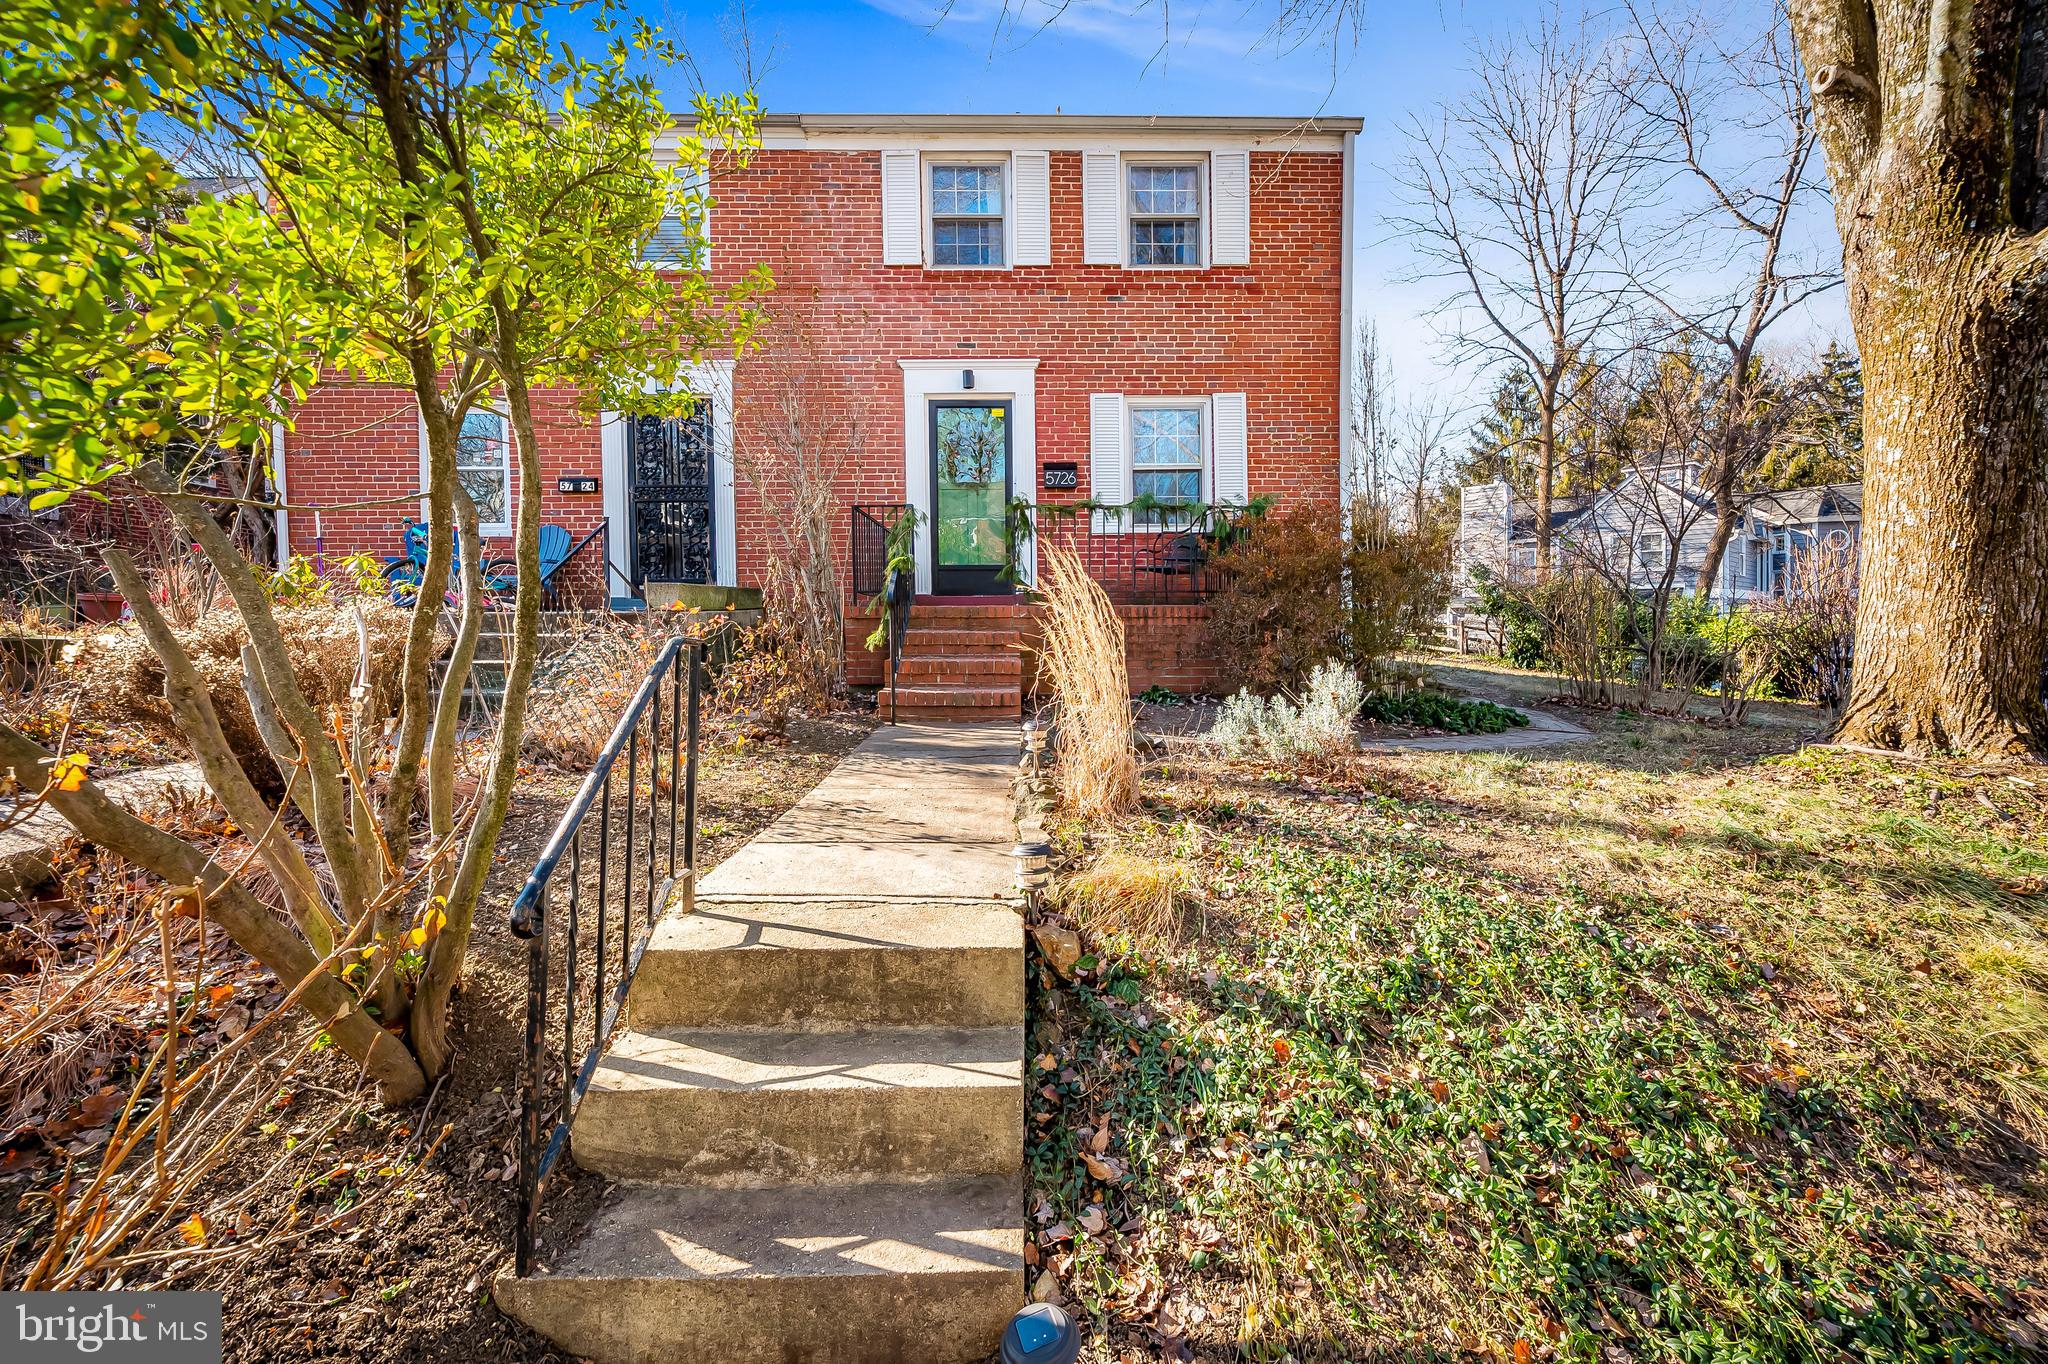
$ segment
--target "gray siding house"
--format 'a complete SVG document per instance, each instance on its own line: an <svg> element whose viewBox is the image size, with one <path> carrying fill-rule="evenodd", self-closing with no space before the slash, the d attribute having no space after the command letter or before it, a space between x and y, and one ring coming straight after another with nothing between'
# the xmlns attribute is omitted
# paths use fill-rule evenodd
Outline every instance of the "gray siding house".
<svg viewBox="0 0 2048 1364"><path fill-rule="evenodd" d="M1706 558L1716 519L1715 499L1699 484L1694 467L1631 472L1612 488L1590 496L1555 498L1551 513L1553 542L1559 561L1587 563L1643 592L1654 588L1676 556L1675 586L1689 593ZM1715 600L1731 606L1781 591L1793 555L1821 544L1853 548L1860 537L1862 485L1850 482L1747 497L1717 577ZM1538 559L1534 502L1524 505L1504 480L1461 488L1456 573L1469 607L1471 568L1483 565L1502 577L1533 570Z"/></svg>

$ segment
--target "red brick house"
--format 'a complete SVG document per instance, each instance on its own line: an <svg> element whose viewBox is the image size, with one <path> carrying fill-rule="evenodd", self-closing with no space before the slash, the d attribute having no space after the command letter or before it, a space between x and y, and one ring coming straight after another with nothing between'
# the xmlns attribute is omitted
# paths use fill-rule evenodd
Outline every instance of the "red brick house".
<svg viewBox="0 0 2048 1364"><path fill-rule="evenodd" d="M1352 306L1354 120L1186 117L767 115L750 167L719 180L709 228L712 274L722 283L764 260L777 280L765 307L829 364L841 397L867 414L841 484L853 680L879 682L879 665L859 649L858 601L877 587L882 530L907 506L918 509L917 589L903 697L935 713L1016 712L1018 635L1029 637L1029 612L1015 594L1035 579L1044 542L1077 547L1127 614L1134 684L1198 688L1209 680L1199 628L1209 579L1184 505L1226 509L1262 497L1283 505L1342 497ZM761 440L774 404L746 360L697 365L686 380L707 400L684 423L580 415L570 393L543 394L545 519L590 542L569 575L620 607L662 598L664 583L760 584L770 541L762 501L734 471L733 450ZM408 394L387 386L334 381L312 394L282 444L288 500L323 506L405 487L420 476L422 435ZM512 495L501 420L474 415L464 473L485 512L485 538L509 533ZM322 512L323 551L396 554L403 508ZM1056 514L1081 500L1142 506L1142 515ZM283 529L292 550L311 553L315 528L298 512ZM1011 502L1030 504L1038 531L1016 543Z"/></svg>

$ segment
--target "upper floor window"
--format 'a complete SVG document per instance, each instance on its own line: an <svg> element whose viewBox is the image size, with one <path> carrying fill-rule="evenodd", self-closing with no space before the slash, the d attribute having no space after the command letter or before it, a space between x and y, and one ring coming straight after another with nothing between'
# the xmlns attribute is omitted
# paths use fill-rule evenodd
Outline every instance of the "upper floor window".
<svg viewBox="0 0 2048 1364"><path fill-rule="evenodd" d="M1191 506L1202 502L1205 466L1204 409L1200 404L1135 406L1131 408L1132 498L1167 507Z"/></svg>
<svg viewBox="0 0 2048 1364"><path fill-rule="evenodd" d="M682 182L672 187L662 216L641 248L639 258L642 263L669 269L706 269L710 262L710 216L713 204L707 171L700 170L687 172Z"/></svg>
<svg viewBox="0 0 2048 1364"><path fill-rule="evenodd" d="M510 526L510 466L506 422L501 412L476 408L465 415L457 441L456 472L458 481L475 504L482 534L506 534Z"/></svg>
<svg viewBox="0 0 2048 1364"><path fill-rule="evenodd" d="M1637 550L1639 562L1647 572L1661 573L1666 566L1669 553L1669 536L1662 529L1640 533L1637 537Z"/></svg>
<svg viewBox="0 0 2048 1364"><path fill-rule="evenodd" d="M31 453L20 456L11 469L0 474L0 517L35 517L54 521L58 516L58 503L38 509L31 508L35 497L50 490L42 487L31 492L28 483L34 475L45 472L48 466L44 456Z"/></svg>
<svg viewBox="0 0 2048 1364"><path fill-rule="evenodd" d="M931 262L934 266L1004 267L1004 190L1002 165L933 163L930 167L930 201Z"/></svg>
<svg viewBox="0 0 2048 1364"><path fill-rule="evenodd" d="M1203 198L1201 165L1193 162L1141 162L1127 164L1130 263L1134 266L1200 266L1201 260Z"/></svg>

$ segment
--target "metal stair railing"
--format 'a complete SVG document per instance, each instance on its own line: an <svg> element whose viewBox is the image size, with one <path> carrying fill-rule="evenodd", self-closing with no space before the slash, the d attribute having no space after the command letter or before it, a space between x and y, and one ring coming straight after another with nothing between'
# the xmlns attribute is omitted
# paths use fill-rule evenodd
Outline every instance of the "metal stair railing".
<svg viewBox="0 0 2048 1364"><path fill-rule="evenodd" d="M571 1122L621 1017L627 994L659 916L679 892L686 913L695 902L698 763L705 658L716 631L697 638L674 637L662 648L510 907L511 930L528 944L528 995L522 1056L514 1269L523 1278L533 1269L536 1228L546 1181L566 1149ZM558 1049L551 1050L551 991L556 948L561 954ZM579 1030L578 1007L588 975L588 1014ZM623 852L614 860L615 825L622 825ZM559 1085L548 1073L550 1055L560 1058ZM640 932L634 936L635 892L642 908ZM593 885L586 890L585 863L594 859ZM607 992L608 970L616 956L616 981ZM594 917L591 940L585 937L585 918ZM556 873L565 872L567 885L556 889Z"/></svg>

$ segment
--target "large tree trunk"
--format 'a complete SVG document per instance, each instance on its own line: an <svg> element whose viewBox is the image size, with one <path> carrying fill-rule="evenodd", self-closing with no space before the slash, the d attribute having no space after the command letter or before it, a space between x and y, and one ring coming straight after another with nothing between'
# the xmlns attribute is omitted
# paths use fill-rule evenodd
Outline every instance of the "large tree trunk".
<svg viewBox="0 0 2048 1364"><path fill-rule="evenodd" d="M2048 396L2048 313L2038 279L2022 282L1999 270L1998 251L1961 233L1911 230L1933 214L1902 204L1850 243L1851 309L1867 375L1864 523L1852 690L1837 736L1844 742L1921 753L1948 751L2006 756L2048 751L2048 720L2040 695L2043 657L2048 653Z"/></svg>
<svg viewBox="0 0 2048 1364"><path fill-rule="evenodd" d="M1851 694L1837 735L1843 742L1921 753L2048 757L2048 719L2040 695L2042 658L2048 647L2048 310L2048 184L2038 132L2048 117L2048 0L1994 6L1905 0L1791 0L1799 51L1811 77L1842 237L1851 315L1866 371L1864 520Z"/></svg>
<svg viewBox="0 0 2048 1364"><path fill-rule="evenodd" d="M1536 482L1536 516L1537 564L1539 573L1547 574L1553 565L1552 516L1556 462L1556 439L1558 386L1556 380L1546 376L1540 392L1540 400Z"/></svg>
<svg viewBox="0 0 2048 1364"><path fill-rule="evenodd" d="M1737 503L1730 478L1725 489L1717 486L1713 491L1716 502L1714 523L1695 582L1695 592L1701 602L1711 602L1716 592L1727 549L1742 511Z"/></svg>

